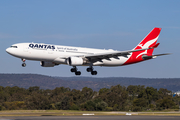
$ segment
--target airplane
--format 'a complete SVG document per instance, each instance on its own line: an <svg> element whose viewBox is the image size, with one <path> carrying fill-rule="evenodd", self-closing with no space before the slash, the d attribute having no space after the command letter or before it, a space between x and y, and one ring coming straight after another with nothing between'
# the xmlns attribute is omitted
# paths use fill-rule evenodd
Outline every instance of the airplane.
<svg viewBox="0 0 180 120"><path fill-rule="evenodd" d="M157 43L157 42L161 29L156 27L132 50L120 51L109 49L110 50L100 49L87 48L79 47L65 46L40 43L22 43L14 44L8 48L7 47L6 52L13 56L20 58L23 61L22 66L25 67L26 65L25 61L27 60L31 60L40 61L40 65L43 67L53 67L57 65L63 64L67 65L72 66L71 70L70 71L74 73L76 74L74 75L81 75L81 71L78 71L77 66L88 66L87 71L87 72L91 72L92 75L97 75L97 71L94 70L93 66L107 66L111 67L116 66L122 66L136 63L156 58L157 56L168 55L169 53L153 55L154 48L158 47L160 43Z"/></svg>

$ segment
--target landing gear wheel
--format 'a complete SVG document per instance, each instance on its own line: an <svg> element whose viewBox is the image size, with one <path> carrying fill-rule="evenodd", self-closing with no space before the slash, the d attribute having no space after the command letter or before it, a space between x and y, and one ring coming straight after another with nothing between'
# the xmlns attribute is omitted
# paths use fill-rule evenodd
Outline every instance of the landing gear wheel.
<svg viewBox="0 0 180 120"><path fill-rule="evenodd" d="M26 67L26 63L22 63L22 67Z"/></svg>
<svg viewBox="0 0 180 120"><path fill-rule="evenodd" d="M76 66L73 66L73 69L72 67L70 71L73 72L77 72L77 70Z"/></svg>
<svg viewBox="0 0 180 120"><path fill-rule="evenodd" d="M77 70L78 69L72 68L71 67L71 72L76 72Z"/></svg>
<svg viewBox="0 0 180 120"><path fill-rule="evenodd" d="M92 72L92 70L94 69L90 68L85 69L88 71L86 72Z"/></svg>
<svg viewBox="0 0 180 120"><path fill-rule="evenodd" d="M93 75L97 75L97 71L92 71L91 74Z"/></svg>
<svg viewBox="0 0 180 120"><path fill-rule="evenodd" d="M79 71L75 72L75 75L81 75L81 73L82 72Z"/></svg>
<svg viewBox="0 0 180 120"><path fill-rule="evenodd" d="M72 67L70 71L75 73L75 75L81 75L81 72L76 70L79 70L75 67L77 66L73 66L73 69Z"/></svg>
<svg viewBox="0 0 180 120"><path fill-rule="evenodd" d="M22 67L26 67L26 63L24 62L27 60L22 58L21 60L23 61L22 66Z"/></svg>

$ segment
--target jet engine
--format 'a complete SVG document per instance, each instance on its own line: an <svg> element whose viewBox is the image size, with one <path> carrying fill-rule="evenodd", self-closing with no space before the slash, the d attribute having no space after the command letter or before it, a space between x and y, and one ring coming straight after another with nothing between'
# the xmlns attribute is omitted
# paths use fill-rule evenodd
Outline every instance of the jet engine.
<svg viewBox="0 0 180 120"><path fill-rule="evenodd" d="M56 64L52 62L45 61L41 61L40 64L42 67L54 67Z"/></svg>
<svg viewBox="0 0 180 120"><path fill-rule="evenodd" d="M82 58L80 57L69 57L67 60L67 64L71 66L79 66L84 64L82 63L84 63Z"/></svg>

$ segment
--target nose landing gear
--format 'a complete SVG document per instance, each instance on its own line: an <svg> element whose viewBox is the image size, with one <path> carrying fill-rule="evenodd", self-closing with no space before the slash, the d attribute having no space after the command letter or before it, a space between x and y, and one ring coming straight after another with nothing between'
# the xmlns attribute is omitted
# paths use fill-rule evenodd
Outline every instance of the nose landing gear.
<svg viewBox="0 0 180 120"><path fill-rule="evenodd" d="M24 62L27 60L24 59L20 59L23 61L22 66L22 67L26 67L26 63Z"/></svg>

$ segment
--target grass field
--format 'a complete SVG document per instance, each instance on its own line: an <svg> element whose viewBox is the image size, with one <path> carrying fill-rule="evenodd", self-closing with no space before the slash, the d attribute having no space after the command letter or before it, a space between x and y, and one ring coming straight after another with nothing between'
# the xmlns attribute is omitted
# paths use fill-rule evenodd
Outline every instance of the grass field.
<svg viewBox="0 0 180 120"><path fill-rule="evenodd" d="M0 116L64 116L62 115L66 116L83 115L153 115L158 116L160 115L167 116L165 115L170 116L180 116L180 112L179 111L165 112L125 112L117 111L109 112L101 111L103 112L99 111L101 112L93 111L80 111L64 110L8 110L6 111L0 111Z"/></svg>

